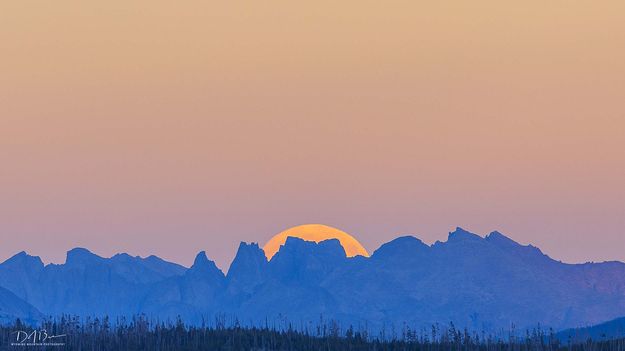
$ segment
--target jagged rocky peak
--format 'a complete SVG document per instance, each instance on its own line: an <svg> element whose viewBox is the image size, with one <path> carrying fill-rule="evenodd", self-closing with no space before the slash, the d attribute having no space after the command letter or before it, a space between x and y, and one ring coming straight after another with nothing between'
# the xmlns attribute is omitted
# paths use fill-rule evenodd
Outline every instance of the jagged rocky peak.
<svg viewBox="0 0 625 351"><path fill-rule="evenodd" d="M252 242L253 243L240 242L239 247L237 251L236 257L260 259L260 258L265 257L264 261L267 261L266 257L263 250L259 247L258 243Z"/></svg>
<svg viewBox="0 0 625 351"><path fill-rule="evenodd" d="M322 252L342 257L346 257L346 253L343 247L338 239L329 239L319 242L317 245L318 250Z"/></svg>
<svg viewBox="0 0 625 351"><path fill-rule="evenodd" d="M377 259L395 257L404 257L408 258L413 256L413 255L425 252L430 248L418 238L409 235L410 236L402 236L384 244L373 253L372 258Z"/></svg>
<svg viewBox="0 0 625 351"><path fill-rule="evenodd" d="M212 262L208 258L205 251L200 251L196 256L193 263L192 268L198 268L203 267L210 266Z"/></svg>
<svg viewBox="0 0 625 351"><path fill-rule="evenodd" d="M271 276L289 284L295 282L308 286L313 285L318 283L331 272L349 262L344 249L341 245L339 240L335 239L324 240L318 243L294 237L288 237L277 253L272 258L268 265L268 269Z"/></svg>
<svg viewBox="0 0 625 351"><path fill-rule="evenodd" d="M241 242L238 249L235 257L228 271L228 276L239 274L245 271L262 269L268 262L264 252L257 243L249 243Z"/></svg>
<svg viewBox="0 0 625 351"><path fill-rule="evenodd" d="M273 258L288 256L317 256L341 258L346 258L346 254L344 249L338 239L332 239L324 240L318 243L312 241L308 241L295 237L287 237L285 244L281 246L278 252Z"/></svg>
<svg viewBox="0 0 625 351"><path fill-rule="evenodd" d="M248 292L263 281L267 275L268 262L264 252L256 243L249 243L241 242L236 255L227 273L227 279L229 286L229 291L232 293Z"/></svg>
<svg viewBox="0 0 625 351"><path fill-rule="evenodd" d="M456 227L454 231L449 233L447 242L452 243L450 242L471 241L480 241L484 239L480 236L476 234L470 232L460 227Z"/></svg>
<svg viewBox="0 0 625 351"><path fill-rule="evenodd" d="M216 265L214 261L208 259L205 251L202 251L197 254L193 264L189 270L189 271L206 273L207 272L214 273L218 273L223 276L223 274Z"/></svg>

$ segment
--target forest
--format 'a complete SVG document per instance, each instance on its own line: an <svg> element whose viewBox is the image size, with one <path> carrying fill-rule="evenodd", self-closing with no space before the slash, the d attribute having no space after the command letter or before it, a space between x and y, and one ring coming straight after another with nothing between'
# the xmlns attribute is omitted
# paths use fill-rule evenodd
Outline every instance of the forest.
<svg viewBox="0 0 625 351"><path fill-rule="evenodd" d="M400 351L433 351L446 350L469 351L537 351L541 350L600 351L625 351L625 339L595 341L591 340L575 343L558 340L552 330L545 331L538 327L520 332L513 329L497 335L473 332L457 328L451 323L445 326L436 325L416 331L404 325L400 330L384 329L374 335L364 328L344 327L332 321L319 323L309 328L296 328L292 325L253 327L242 327L236 320L228 323L223 316L201 326L188 326L180 319L164 322L152 321L142 315L127 319L91 318L82 319L74 316L64 316L48 319L35 328L17 319L13 324L0 326L0 349L5 350L26 348L32 350L163 350L299 350L320 351L325 350Z"/></svg>

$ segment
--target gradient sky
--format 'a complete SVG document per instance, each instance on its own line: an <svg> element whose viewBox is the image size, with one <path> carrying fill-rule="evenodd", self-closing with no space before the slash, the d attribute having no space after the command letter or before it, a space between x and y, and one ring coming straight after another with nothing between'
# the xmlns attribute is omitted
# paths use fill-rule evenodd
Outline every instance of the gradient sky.
<svg viewBox="0 0 625 351"><path fill-rule="evenodd" d="M553 257L568 262L625 259L625 1L426 2L334 1L184 1L22 1L0 1L0 261L23 249L51 262L63 262L66 250L80 245L106 257L120 251L142 256L154 254L189 266L200 249L226 269L240 241L265 242L274 234L301 223L326 223L356 236L370 252L397 235L413 234L428 243L444 239L456 225L483 234L496 229L520 242L534 244Z"/></svg>

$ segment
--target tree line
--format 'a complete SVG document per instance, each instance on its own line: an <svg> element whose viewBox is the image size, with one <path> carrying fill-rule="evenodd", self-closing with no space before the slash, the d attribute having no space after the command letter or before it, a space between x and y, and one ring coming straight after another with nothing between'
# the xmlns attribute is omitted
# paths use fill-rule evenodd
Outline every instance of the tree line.
<svg viewBox="0 0 625 351"><path fill-rule="evenodd" d="M287 323L279 326L267 324L261 327L243 326L236 320L226 322L225 316L218 316L210 323L203 323L199 326L187 325L179 318L173 321L154 321L142 315L112 320L108 317L98 318L82 318L64 315L57 318L48 318L36 327L27 325L18 319L12 324L0 326L0 349L14 349L27 345L29 350L50 350L54 349L99 351L110 350L156 350L161 351L180 350L246 350L361 351L596 351L625 351L625 339L594 341L590 339L580 343L562 342L556 338L553 330L543 330L539 327L518 334L513 328L504 335L495 336L484 332L479 333L455 327L453 323L445 326L435 325L417 330L404 325L400 330L383 328L374 335L365 328L349 326L345 327L334 321L320 321L316 325L296 328Z"/></svg>

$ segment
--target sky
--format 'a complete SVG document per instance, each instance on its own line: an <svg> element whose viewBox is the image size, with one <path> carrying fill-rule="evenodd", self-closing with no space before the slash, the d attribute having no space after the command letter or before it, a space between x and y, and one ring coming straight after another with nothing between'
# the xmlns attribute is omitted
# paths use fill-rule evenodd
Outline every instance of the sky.
<svg viewBox="0 0 625 351"><path fill-rule="evenodd" d="M483 235L497 229L521 243L537 246L554 258L568 262L625 260L625 1L426 2L412 1L225 1L22 1L0 1L0 261L24 249L48 262L64 262L66 250L80 246L107 257L119 252L144 256L152 254L189 266L200 249L226 270L240 241L267 242L273 235L300 223L325 223L356 236L369 252L399 235L413 234L428 243L443 241L456 225Z"/></svg>

